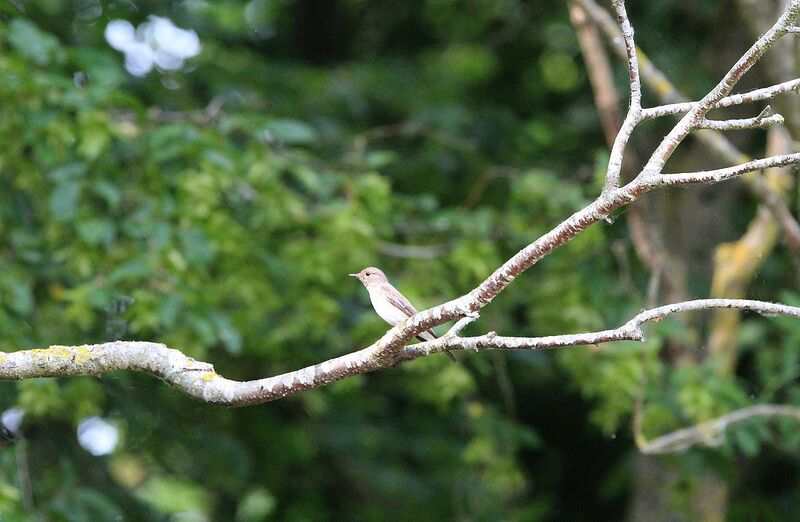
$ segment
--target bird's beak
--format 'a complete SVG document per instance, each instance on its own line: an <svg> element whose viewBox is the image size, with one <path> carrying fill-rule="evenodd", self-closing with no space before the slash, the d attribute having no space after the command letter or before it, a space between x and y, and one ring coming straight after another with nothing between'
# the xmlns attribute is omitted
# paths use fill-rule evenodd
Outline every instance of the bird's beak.
<svg viewBox="0 0 800 522"><path fill-rule="evenodd" d="M350 275L348 276L355 277L359 277L360 274L355 273L351 273L347 275Z"/></svg>

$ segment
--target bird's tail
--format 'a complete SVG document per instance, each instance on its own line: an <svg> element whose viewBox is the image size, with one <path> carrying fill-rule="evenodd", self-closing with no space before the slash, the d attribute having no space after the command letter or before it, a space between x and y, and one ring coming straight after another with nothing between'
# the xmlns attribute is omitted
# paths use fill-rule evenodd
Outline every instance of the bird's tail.
<svg viewBox="0 0 800 522"><path fill-rule="evenodd" d="M418 334L417 338L423 341L428 341L436 339L437 337L433 331L428 330ZM445 349L444 352L455 364L459 362L455 355L449 350Z"/></svg>

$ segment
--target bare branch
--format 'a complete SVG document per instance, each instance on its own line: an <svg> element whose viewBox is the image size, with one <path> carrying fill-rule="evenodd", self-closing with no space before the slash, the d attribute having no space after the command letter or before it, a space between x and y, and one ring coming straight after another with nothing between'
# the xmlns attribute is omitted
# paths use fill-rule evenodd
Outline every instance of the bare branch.
<svg viewBox="0 0 800 522"><path fill-rule="evenodd" d="M471 323L475 321L479 318L479 313L475 312L472 312L457 321L448 331L443 337L458 336L463 329Z"/></svg>
<svg viewBox="0 0 800 522"><path fill-rule="evenodd" d="M394 364L445 350L518 349L542 349L597 344L614 341L643 339L642 324L676 313L694 310L717 308L733 308L753 311L770 316L779 314L800 317L800 307L748 300L705 299L663 306L642 312L620 327L605 331L531 338L498 336L492 333L476 337L458 337L458 331L477 318L477 314L471 314L459 321L448 334L438 339L406 347L393 361L385 362L379 357L380 341L365 349L298 370L267 378L244 382L229 380L217 374L211 364L193 359L176 350L159 343L132 341L117 341L95 345L61 346L4 353L0 351L0 379L7 380L63 376L96 375L118 370L140 371L156 375L175 388L200 401L227 406L238 406L261 403L292 395L358 374L362 374Z"/></svg>
<svg viewBox="0 0 800 522"><path fill-rule="evenodd" d="M596 24L588 16L585 9L574 0L570 4L570 19L575 27L582 54L594 95L595 101L609 147L613 147L616 136L622 124L619 112L619 100L612 73ZM648 218L651 202L647 199L639 199L637 205L630 206L626 216L631 241L638 256L647 267L659 276L652 280L651 290L660 288L661 278L665 283L663 287L668 301L673 302L686 300L686 270L684 264L669 250L664 246L662 235ZM638 172L640 162L636 151L629 148L625 152L621 175L621 182L633 179ZM627 254L622 252L617 248L611 248L621 266L627 264ZM651 307L656 305L655 291L648 291L648 303ZM619 38L621 57L626 58L627 54L621 33ZM642 63L645 73L653 69L644 56Z"/></svg>
<svg viewBox="0 0 800 522"><path fill-rule="evenodd" d="M686 173L670 174L660 174L652 178L650 182L660 186L682 185L704 183L713 183L733 178L749 172L761 170L768 168L792 165L800 162L800 153L792 153L794 154L779 155L761 159L755 160L735 166L713 170Z"/></svg>
<svg viewBox="0 0 800 522"><path fill-rule="evenodd" d="M211 364L198 361L160 343L129 341L116 341L102 344L75 346L53 346L46 349L25 350L0 354L0 378L6 380L17 380L29 378L86 375L97 375L116 370L135 370L156 375L175 388L194 398L208 403L235 406L266 402L313 388L353 375L377 369L380 365L372 347L309 367L273 377L245 382L232 381L218 375Z"/></svg>
<svg viewBox="0 0 800 522"><path fill-rule="evenodd" d="M406 347L402 352L402 360L408 360L440 352L446 349L453 350L459 349L476 351L501 349L506 350L535 350L559 348L572 346L593 345L615 341L644 341L644 334L641 328L644 323L651 321L658 321L672 314L707 309L731 309L750 310L766 316L785 315L800 317L800 307L743 299L701 299L661 306L640 313L620 327L601 331L538 337L520 337L500 336L493 332L475 337L459 337L447 336Z"/></svg>
<svg viewBox="0 0 800 522"><path fill-rule="evenodd" d="M800 87L800 79L794 79L782 83L744 93L728 96L722 99L712 107L713 109L729 107L746 103L751 103L771 99L781 94L791 91L797 92ZM681 114L690 111L696 102L681 102L642 109L642 119L652 119L664 116Z"/></svg>
<svg viewBox="0 0 800 522"><path fill-rule="evenodd" d="M595 104L598 110L606 139L611 147L622 124L619 112L619 97L613 81L612 69L605 51L598 31L595 25L588 20L585 10L577 4L572 1L569 12L570 19L575 28L583 59L593 91Z"/></svg>
<svg viewBox="0 0 800 522"><path fill-rule="evenodd" d="M573 0L584 9L591 19L606 36L616 54L622 59L627 59L627 53L620 29L615 21L608 12L593 0ZM657 92L664 103L684 102L688 100L676 89L665 75L658 69L654 65L642 51L638 48L637 53L640 62L639 66L641 75L652 89Z"/></svg>
<svg viewBox="0 0 800 522"><path fill-rule="evenodd" d="M800 317L800 308L757 301L714 299L684 302L643 312L624 325L614 330L537 338L503 337L490 333L479 337L463 338L455 335L521 273L593 224L606 218L614 211L636 200L638 196L660 186L720 181L754 170L800 162L800 153L768 158L714 171L668 175L660 174L663 164L686 134L697 126L710 108L724 98L739 78L782 33L800 9L800 0L793 0L779 22L746 53L718 86L692 108L659 147L641 175L621 188L609 183L599 197L518 252L468 294L421 312L389 330L377 341L367 348L299 370L263 379L244 382L231 381L216 374L210 364L196 361L159 343L119 341L95 345L71 346L56 346L46 349L0 353L0 379L85 375L96 375L113 370L136 370L151 373L191 396L209 403L239 405L260 403L291 395L355 375L390 366L400 359L410 359L447 349L536 349L599 343L617 340L642 340L641 324L674 313L690 310L713 308L749 309L766 314L785 314ZM453 333L437 340L408 347L407 343L421 332L458 318L465 318L453 328ZM629 56L632 90L632 106L638 103L636 57L633 51ZM615 0L615 6L624 29L627 20L622 0ZM626 42L633 46L632 31L627 31Z"/></svg>
<svg viewBox="0 0 800 522"><path fill-rule="evenodd" d="M741 78L780 37L786 34L787 28L792 25L800 12L800 0L792 0L787 6L785 11L771 29L767 32L754 43L724 76L716 86L685 115L660 143L643 169L643 175L647 176L661 172L667 161L672 155L677 147L690 132L695 129L705 116L708 111L726 97Z"/></svg>
<svg viewBox="0 0 800 522"><path fill-rule="evenodd" d="M724 431L731 425L756 417L767 417L788 416L800 420L800 408L785 405L771 404L760 404L740 409L712 420L708 421L661 436L651 441L637 440L637 444L641 453L652 454L660 454L680 452L700 444L711 447L716 447L722 444Z"/></svg>
<svg viewBox="0 0 800 522"><path fill-rule="evenodd" d="M796 257L800 259L800 226L787 205L784 194L776 187L782 184L772 182L763 176L748 176L745 180L760 202L767 207L783 228L789 246ZM647 57L640 49L639 51L641 75L647 84L666 105L643 109L643 118L658 117L663 109L664 114L679 114L690 111L696 102L689 101ZM603 32L617 55L623 59L627 57L620 30L611 16L593 0L573 0L585 10L589 17ZM721 159L733 165L746 162L751 159L728 140L721 132L704 129L696 132L696 137ZM768 99L785 92L800 89L800 78L769 87L723 98L715 107L727 107L743 103ZM770 176L781 175L775 172L766 174Z"/></svg>
<svg viewBox="0 0 800 522"><path fill-rule="evenodd" d="M624 0L614 0L613 4L616 12L618 22L623 36L628 62L630 89L630 103L627 115L615 138L610 155L603 193L607 193L611 190L619 187L620 182L624 151L635 127L641 120L641 85L636 47L634 39L634 32L627 15Z"/></svg>
<svg viewBox="0 0 800 522"><path fill-rule="evenodd" d="M698 128L715 130L719 131L740 130L759 128L765 128L777 124L783 124L784 120L783 116L779 114L770 114L772 108L768 106L758 115L752 118L721 120L711 120L704 117L698 125Z"/></svg>

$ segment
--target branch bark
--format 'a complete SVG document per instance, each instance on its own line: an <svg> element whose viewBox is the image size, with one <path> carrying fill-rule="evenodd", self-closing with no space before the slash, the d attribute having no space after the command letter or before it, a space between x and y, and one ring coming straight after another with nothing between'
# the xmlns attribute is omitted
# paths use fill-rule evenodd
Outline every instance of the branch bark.
<svg viewBox="0 0 800 522"><path fill-rule="evenodd" d="M603 192L605 193L618 187L620 183L624 152L628 142L635 128L641 120L642 107L641 102L641 84L636 46L634 39L634 31L627 14L624 1L620 0L613 0L613 4L617 17L618 23L622 32L628 64L630 91L630 100L628 112L614 140L610 156Z"/></svg>
<svg viewBox="0 0 800 522"><path fill-rule="evenodd" d="M645 53L639 50L642 78L663 104L657 107L642 109L642 119L650 119L669 114L677 115L690 111L696 102L689 101L648 58ZM770 210L786 234L788 244L796 258L800 258L800 227L787 205L785 191L775 188L772 183L761 176L749 176L744 178L759 201ZM620 30L611 16L593 0L573 0L584 9L588 16L605 35L615 53L622 59L626 59L627 53ZM751 160L720 132L706 129L696 131L696 137L721 159L733 165ZM794 79L768 87L745 93L727 96L718 102L713 108L727 107L744 103L767 100L784 93L800 90L800 79ZM768 30L769 25L765 24L764 31Z"/></svg>
<svg viewBox="0 0 800 522"><path fill-rule="evenodd" d="M727 96L738 80L794 22L800 10L800 0L793 0L775 25L750 48L717 85L683 117L657 148L643 170L629 183L620 187L616 162L609 161L607 184L597 199L518 252L468 294L421 312L389 330L383 337L367 348L299 370L259 380L239 382L226 379L215 373L211 364L194 360L175 350L159 343L118 341L96 345L62 346L0 354L0 378L8 379L99 374L111 370L137 370L152 373L191 396L209 403L235 405L261 403L315 388L352 375L364 373L445 349L537 349L600 343L617 340L642 340L642 323L677 312L711 308L741 308L768 314L785 314L800 317L800 308L757 301L718 299L682 302L643 312L621 327L612 330L536 338L503 337L490 333L479 337L463 338L454 333L434 341L406 348L407 343L421 332L455 319L466 318L457 325L463 327L525 270L596 222L607 219L614 211L634 201L641 195L659 187L721 181L761 168L800 163L800 153L783 155L744 163L734 167L694 173L662 174L663 166L686 135L697 128L709 110ZM630 131L640 119L639 71L632 32L622 0L613 1L626 43L631 87ZM626 139L618 136L620 165Z"/></svg>
<svg viewBox="0 0 800 522"><path fill-rule="evenodd" d="M795 79L745 93L728 96L722 99L712 107L715 109L729 107L742 104L771 99L781 94L788 92L797 92L800 87L800 79ZM678 103L666 104L651 108L643 109L642 114L642 119L653 119L665 116L682 114L691 110L695 102L682 102Z"/></svg>
<svg viewBox="0 0 800 522"><path fill-rule="evenodd" d="M110 371L131 370L153 374L175 388L202 402L228 406L239 406L262 403L292 395L354 375L365 373L387 366L376 355L380 349L379 342L362 350L298 370L267 378L249 381L236 381L224 378L215 372L212 364L196 360L160 343L133 341L115 341L95 345L61 346L4 353L0 351L0 379L6 380L103 374ZM497 335L493 332L475 337L461 337L457 334L478 316L473 312L456 323L447 334L438 339L406 347L391 363L406 361L446 350L548 349L585 345L595 345L613 341L640 341L644 339L643 324L650 321L658 321L669 315L688 311L720 308L750 310L766 316L787 315L800 318L800 307L750 300L705 299L672 304L641 312L618 328L593 332L540 337L514 337Z"/></svg>

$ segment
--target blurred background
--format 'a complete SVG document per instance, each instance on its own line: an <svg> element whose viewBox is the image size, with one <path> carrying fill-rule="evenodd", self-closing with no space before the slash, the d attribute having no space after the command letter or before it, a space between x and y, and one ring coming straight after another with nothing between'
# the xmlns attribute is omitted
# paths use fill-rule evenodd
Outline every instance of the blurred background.
<svg viewBox="0 0 800 522"><path fill-rule="evenodd" d="M159 341L212 364L228 379L253 379L289 371L365 347L388 328L371 310L364 288L347 274L375 264L421 309L467 293L510 256L599 194L605 169L612 108L598 115L587 70L568 3L539 0L318 0L186 1L8 0L0 9L0 351L121 339ZM458 366L439 354L264 405L229 410L195 402L148 375L120 372L97 377L0 382L0 408L8 442L0 451L0 519L15 520L530 520L787 520L795 516L800 496L800 433L796 419L755 418L733 426L709 444L665 456L645 456L635 444L756 403L800 404L800 323L793 319L699 313L649 326L648 341L540 352L461 353ZM746 181L654 193L610 222L596 225L515 280L465 332L537 336L618 326L644 307L688 298L746 296L798 304L798 260ZM705 94L762 30L777 18L779 1L665 0L628 5L638 42L674 85L693 99ZM796 76L794 43L788 42L746 77L739 89L762 87ZM791 141L791 134L758 131L730 134L733 150L756 157ZM710 168L731 162L690 138L668 166L671 171ZM638 128L626 165L634 170L673 122L664 118ZM626 68L600 43L606 38L585 32L590 49L609 54L622 110L627 106ZM776 171L774 189L792 210L798 203L791 178ZM788 94L775 101L796 136L797 102ZM665 92L645 87L645 105L659 104ZM724 114L754 117L764 104Z"/></svg>

